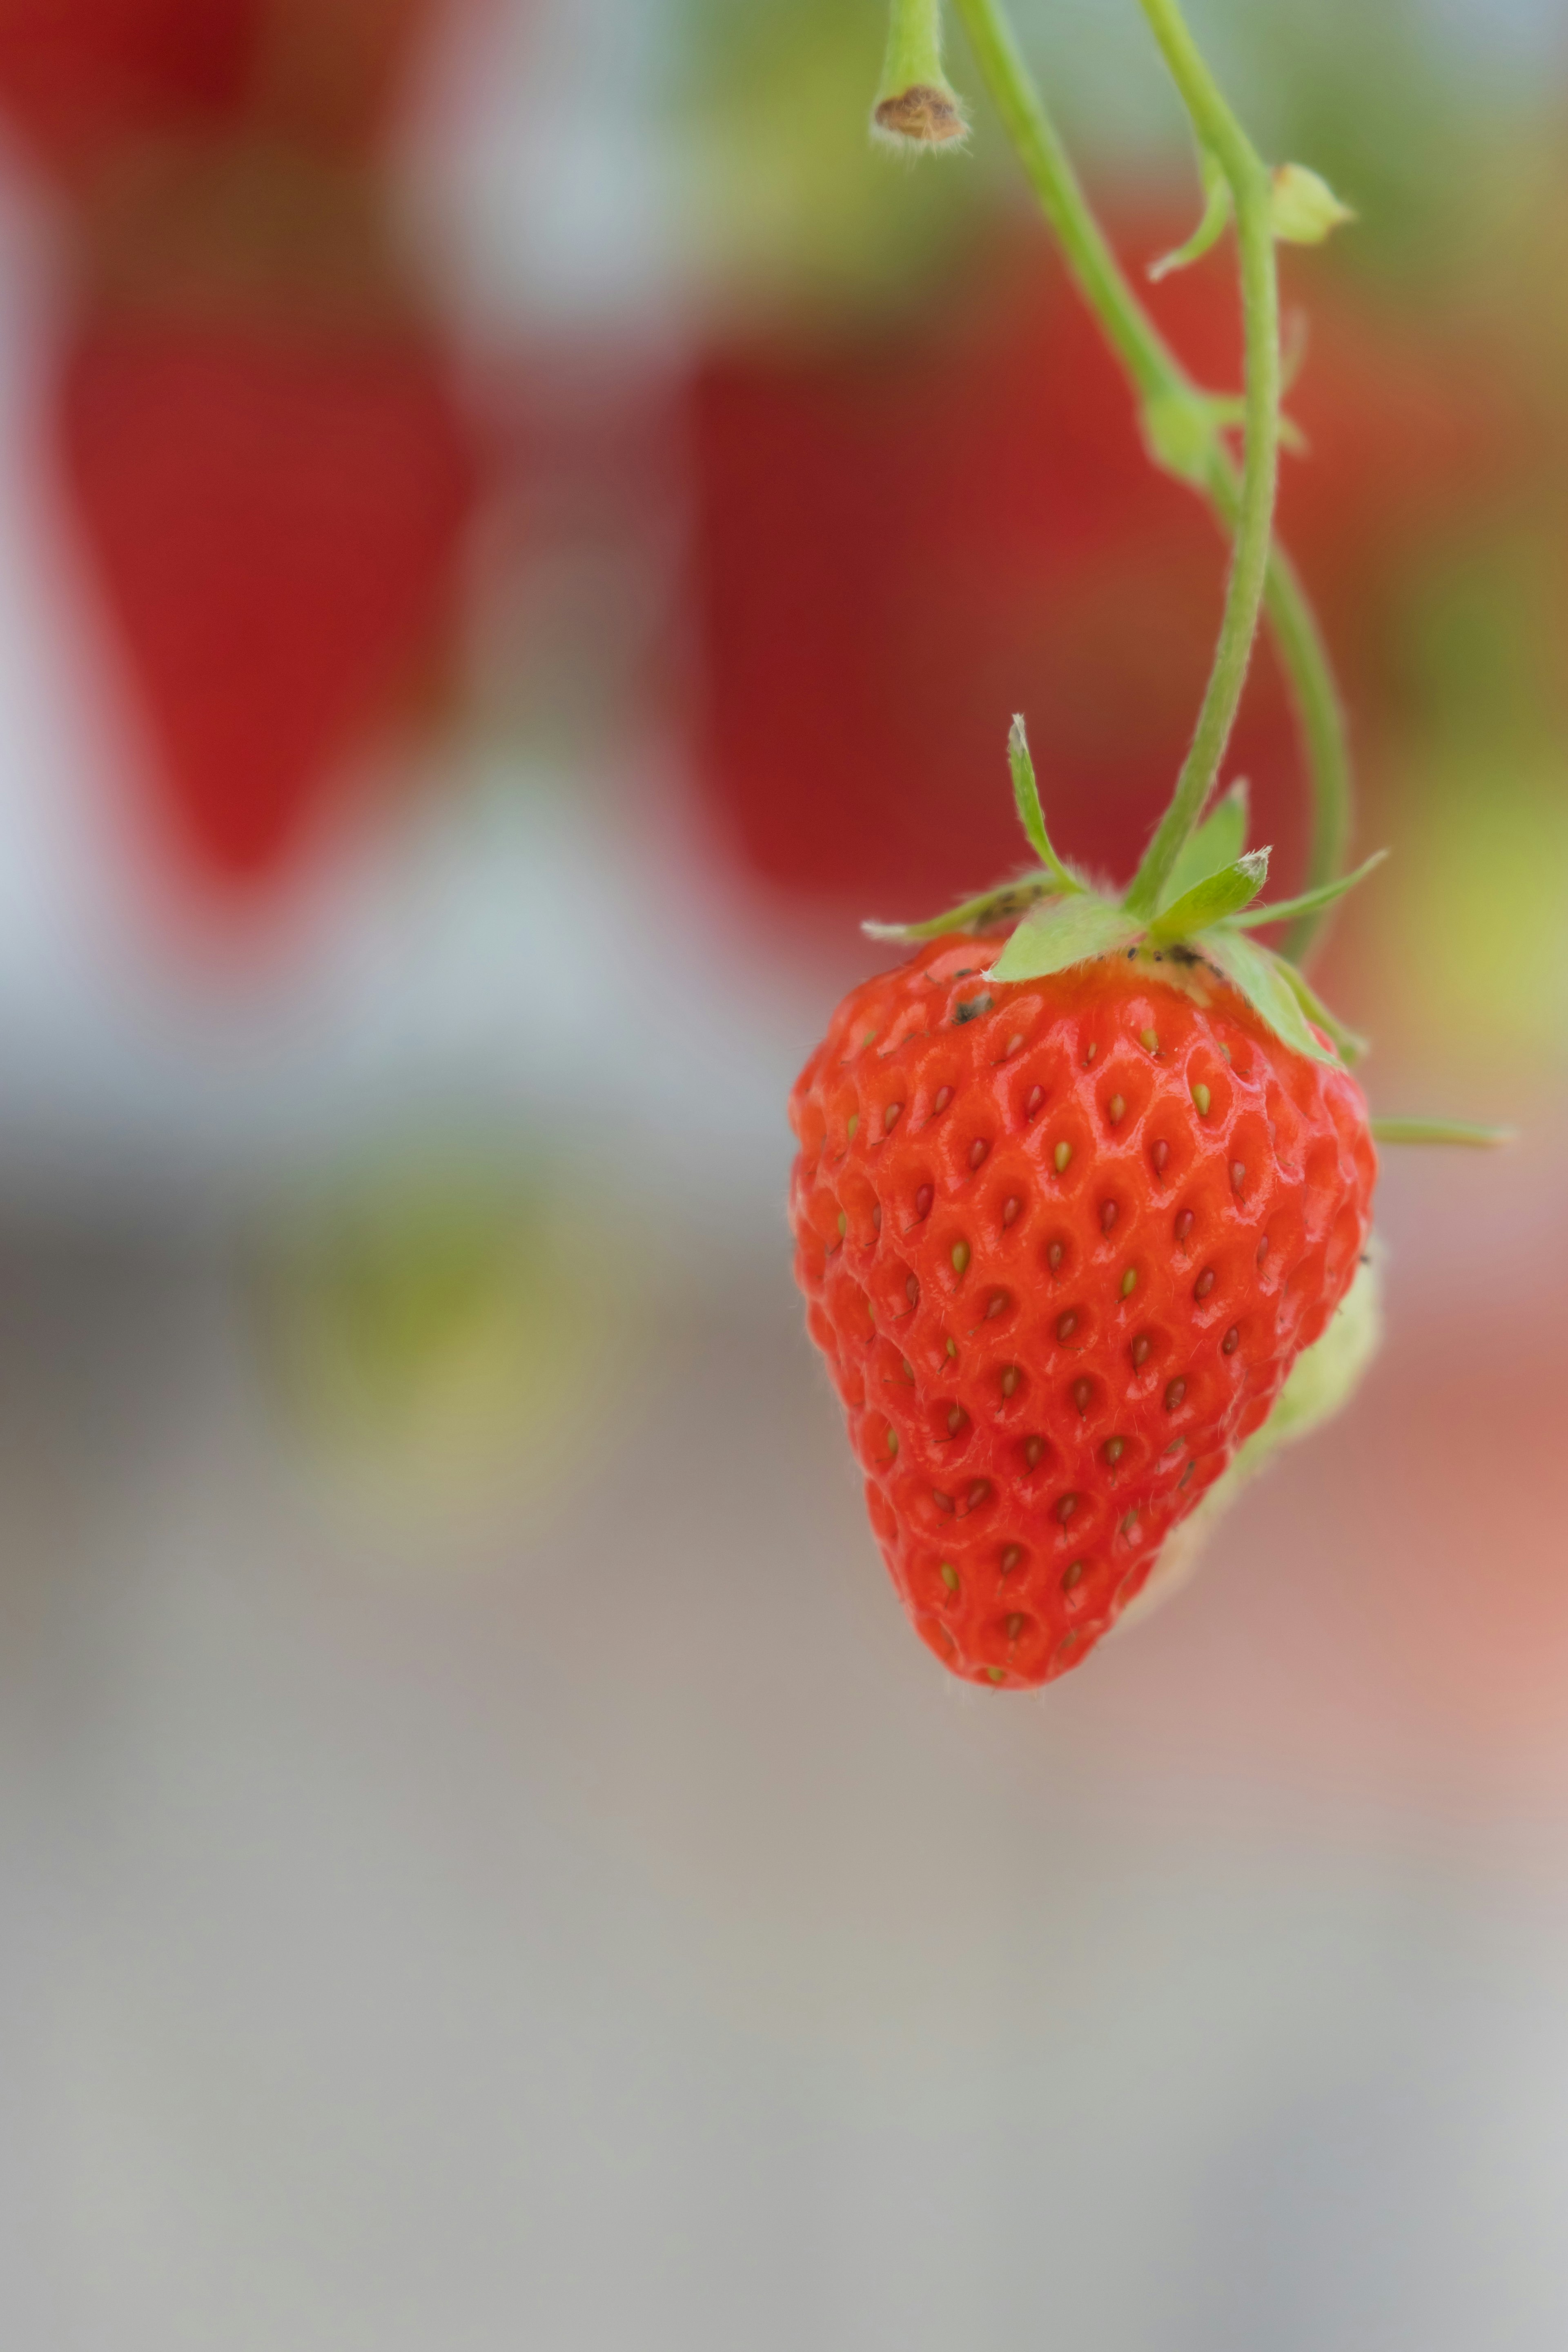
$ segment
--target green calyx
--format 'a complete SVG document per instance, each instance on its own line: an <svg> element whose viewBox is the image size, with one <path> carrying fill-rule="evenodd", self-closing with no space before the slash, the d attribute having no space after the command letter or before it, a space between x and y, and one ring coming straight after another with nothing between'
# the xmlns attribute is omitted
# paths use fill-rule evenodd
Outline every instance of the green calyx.
<svg viewBox="0 0 1568 2352"><path fill-rule="evenodd" d="M1246 848L1248 814L1247 786L1239 782L1223 795L1177 855L1150 913L1096 888L1061 858L1050 840L1022 717L1013 720L1008 745L1016 813L1038 867L930 919L904 926L867 924L872 937L917 942L952 930L990 932L1011 921L1015 927L992 967L991 978L1007 983L1044 978L1109 953L1126 953L1169 961L1177 973L1201 964L1225 977L1289 1047L1329 1065L1350 1063L1365 1050L1364 1042L1333 1018L1292 962L1249 936L1256 929L1326 907L1353 887L1380 864L1382 853L1341 880L1287 901L1259 901L1268 871L1269 851Z"/></svg>

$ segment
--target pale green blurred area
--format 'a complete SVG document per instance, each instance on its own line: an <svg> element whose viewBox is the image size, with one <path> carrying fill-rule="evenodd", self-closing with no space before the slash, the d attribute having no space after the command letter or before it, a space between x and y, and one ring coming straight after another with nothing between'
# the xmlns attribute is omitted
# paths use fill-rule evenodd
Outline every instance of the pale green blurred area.
<svg viewBox="0 0 1568 2352"><path fill-rule="evenodd" d="M1385 616L1399 692L1354 721L1365 775L1361 843L1395 855L1343 919L1327 970L1340 1009L1379 1040L1367 1083L1384 1108L1514 1119L1525 1139L1506 1159L1405 1157L1383 1179L1388 1341L1359 1406L1247 1488L1189 1591L1037 1701L1000 1705L947 1683L903 1625L870 1539L834 1402L802 1335L784 1223L786 1089L865 944L762 905L714 845L636 674L679 610L683 468L642 419L719 328L899 316L1018 193L983 107L973 153L916 173L872 157L862 135L882 37L868 0L499 0L456 44L418 154L419 198L467 333L556 361L554 474L484 557L501 584L474 619L472 719L439 790L308 886L273 936L207 962L151 939L85 814L94 733L47 618L70 591L29 485L33 232L6 231L0 400L16 525L0 557L0 2343L19 2352L1558 2352L1568 2337L1568 1546L1559 1468L1568 1394L1568 57L1556 15L1521 0L1219 1L1192 11L1268 146L1324 169L1363 215L1320 268L1480 351L1536 452L1479 523L1435 530ZM1168 187L1191 159L1130 0L1024 0L1019 16L1098 188ZM560 460L565 423L627 417L612 465Z"/></svg>

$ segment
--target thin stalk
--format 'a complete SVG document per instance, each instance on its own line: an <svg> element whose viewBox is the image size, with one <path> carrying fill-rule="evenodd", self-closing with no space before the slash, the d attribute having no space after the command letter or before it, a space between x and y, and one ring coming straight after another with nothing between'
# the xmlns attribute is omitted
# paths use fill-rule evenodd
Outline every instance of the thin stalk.
<svg viewBox="0 0 1568 2352"><path fill-rule="evenodd" d="M1203 396L1144 309L1095 217L1000 0L953 0L974 58L1082 296L1095 313L1145 409L1160 400L1195 401ZM1321 634L1294 568L1277 541L1266 545L1266 609L1302 731L1313 812L1308 883L1311 888L1336 878L1350 832L1351 768L1342 712ZM1217 436L1197 487L1238 544L1245 479ZM1323 914L1299 924L1286 945L1299 956L1321 935ZM1239 544L1226 604L1251 593L1251 580L1240 573ZM1182 56L1184 70L1196 56L1188 40ZM1226 160L1217 132L1211 141L1222 166ZM1205 93L1205 110L1219 95L1210 83ZM1173 8L1162 12L1180 26ZM1263 168L1241 141L1259 173ZM1272 407L1278 416L1278 378Z"/></svg>
<svg viewBox="0 0 1568 2352"><path fill-rule="evenodd" d="M1128 891L1126 904L1130 914L1152 916L1185 843L1199 822L1219 770L1241 699L1263 605L1278 485L1281 379L1277 259L1267 171L1225 100L1189 35L1175 0L1141 0L1199 140L1216 160L1232 191L1239 256L1245 348L1245 453L1231 563L1218 645L1191 747L1178 778L1176 789Z"/></svg>

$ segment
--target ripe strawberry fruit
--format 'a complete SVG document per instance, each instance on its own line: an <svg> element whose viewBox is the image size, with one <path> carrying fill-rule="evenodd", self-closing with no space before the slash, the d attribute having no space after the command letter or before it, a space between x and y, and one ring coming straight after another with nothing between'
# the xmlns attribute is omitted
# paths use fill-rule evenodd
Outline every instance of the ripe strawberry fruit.
<svg viewBox="0 0 1568 2352"><path fill-rule="evenodd" d="M60 395L60 427L68 479L141 687L162 760L158 776L172 832L204 877L235 886L265 882L289 862L364 734L385 718L422 664L451 606L474 478L468 441L439 344L419 326L396 322L321 331L280 328L276 321L173 320L156 316L100 318L83 327L68 357Z"/></svg>
<svg viewBox="0 0 1568 2352"><path fill-rule="evenodd" d="M1166 1539L1268 1417L1293 1363L1321 1336L1355 1276L1369 1234L1375 1159L1363 1099L1323 1036L1274 993L1287 968L1247 941L1240 907L1260 886L1265 855L1232 862L1143 928L1084 888L1049 853L1056 870L1024 887L1037 902L1010 940L986 919L1010 900L968 908L980 936L945 929L900 968L850 992L796 1085L790 1111L799 1147L790 1195L798 1280L847 1411L877 1537L909 1615L941 1660L967 1679L1018 1688L1048 1681L1081 1660L1144 1585ZM1086 922L1103 935L1102 952L1079 954ZM1231 802L1212 828L1243 822Z"/></svg>

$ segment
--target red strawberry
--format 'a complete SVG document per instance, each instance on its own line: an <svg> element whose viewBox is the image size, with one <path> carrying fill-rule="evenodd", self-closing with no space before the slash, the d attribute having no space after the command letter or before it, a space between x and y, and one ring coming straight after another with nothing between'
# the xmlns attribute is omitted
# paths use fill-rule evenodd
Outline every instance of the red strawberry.
<svg viewBox="0 0 1568 2352"><path fill-rule="evenodd" d="M342 151L363 149L383 126L411 44L432 0L0 0L0 100L42 162L69 180L79 179L124 142L231 132L245 124Z"/></svg>
<svg viewBox="0 0 1568 2352"><path fill-rule="evenodd" d="M289 856L363 732L384 717L424 665L454 590L457 556L473 486L469 451L439 346L420 328L395 321L328 329L110 314L85 327L70 353L62 389L61 426L68 470L163 753L162 782L175 830L203 870L232 882L263 878Z"/></svg>
<svg viewBox="0 0 1568 2352"><path fill-rule="evenodd" d="M1219 609L1226 553L1212 521L1184 485L1151 474L1133 402L1090 313L1033 244L982 264L909 324L714 349L689 393L695 513L691 562L698 655L691 679L696 777L730 844L757 877L796 898L886 903L974 887L1010 854L1004 807L985 791L997 710L1026 706L1048 720L1053 796L1087 864L1127 869L1184 752ZM1302 381L1289 401L1312 451L1284 472L1283 524L1347 656L1354 705L1365 728L1401 689L1389 582L1484 494L1521 436L1502 431L1496 376L1428 325L1401 333L1342 286L1318 303ZM1293 866L1301 838L1294 725L1266 645L1231 747L1235 766L1253 779L1265 832ZM1238 311L1227 272L1208 265L1164 280L1150 304L1197 379L1222 388L1239 381ZM1152 223L1120 242L1137 268L1170 240Z"/></svg>
<svg viewBox="0 0 1568 2352"><path fill-rule="evenodd" d="M1148 1580L1164 1542L1266 1420L1298 1355L1319 1337L1352 1280L1367 1240L1375 1161L1362 1094L1342 1068L1290 1048L1200 951L1142 945L1016 983L989 978L1001 941L948 933L846 997L795 1089L792 1220L811 1334L832 1367L864 1471L872 1524L908 1613L942 1662L967 1679L1014 1687L1042 1684L1080 1662Z"/></svg>

